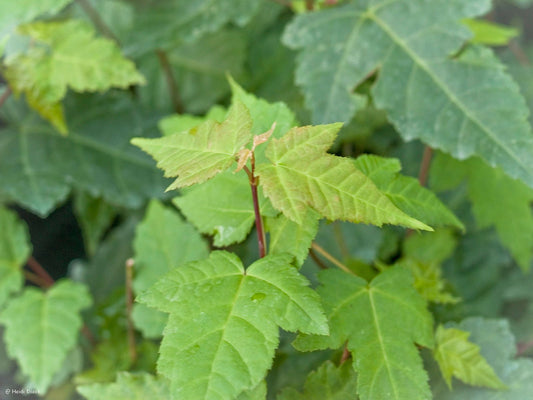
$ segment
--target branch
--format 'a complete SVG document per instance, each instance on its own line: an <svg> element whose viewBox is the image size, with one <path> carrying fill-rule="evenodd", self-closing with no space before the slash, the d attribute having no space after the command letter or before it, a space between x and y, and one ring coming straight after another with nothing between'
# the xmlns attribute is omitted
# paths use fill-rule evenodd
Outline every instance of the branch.
<svg viewBox="0 0 533 400"><path fill-rule="evenodd" d="M85 0L77 0L79 5L81 6L92 22L103 35L114 41L118 44L120 44L119 40L114 34L110 28L99 15L95 8L91 5L89 1Z"/></svg>
<svg viewBox="0 0 533 400"><path fill-rule="evenodd" d="M134 329L132 317L133 299L132 282L133 278L133 274L134 260L130 258L126 262L125 266L126 276L125 286L126 288L126 299L127 327L128 343L130 358L133 364L137 358Z"/></svg>
<svg viewBox="0 0 533 400"><path fill-rule="evenodd" d="M313 242L312 245L312 249L316 251L333 264L344 271L352 275L356 274L352 271L346 266L334 257L328 252L315 242Z"/></svg>
<svg viewBox="0 0 533 400"><path fill-rule="evenodd" d="M1 108L7 99L8 99L12 92L10 88L8 86L7 88L0 98L0 108Z"/></svg>
<svg viewBox="0 0 533 400"><path fill-rule="evenodd" d="M174 109L176 113L181 114L184 112L184 108L182 100L179 92L177 83L174 77L171 66L166 53L162 50L157 50L156 52L161 66L163 70L167 83L172 104Z"/></svg>
<svg viewBox="0 0 533 400"><path fill-rule="evenodd" d="M432 148L426 145L424 149L423 155L419 172L419 178L418 178L421 186L425 186L426 185L430 166L433 152Z"/></svg>

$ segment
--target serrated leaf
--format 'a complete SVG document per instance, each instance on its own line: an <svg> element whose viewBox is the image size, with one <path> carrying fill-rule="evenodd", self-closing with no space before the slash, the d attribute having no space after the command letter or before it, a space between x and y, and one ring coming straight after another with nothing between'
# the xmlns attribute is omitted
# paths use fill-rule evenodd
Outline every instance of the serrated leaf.
<svg viewBox="0 0 533 400"><path fill-rule="evenodd" d="M24 281L23 273L21 268L31 253L32 247L30 243L28 230L25 224L19 219L15 213L0 205L0 302L0 311L8 298L21 289Z"/></svg>
<svg viewBox="0 0 533 400"><path fill-rule="evenodd" d="M119 372L117 376L116 382L103 384L82 385L77 387L77 391L88 400L144 400L148 399L155 400L168 400L169 394L168 383L162 379L145 373L140 373L134 374L126 372Z"/></svg>
<svg viewBox="0 0 533 400"><path fill-rule="evenodd" d="M353 366L358 373L357 392L362 400L386 399L425 400L430 398L427 376L414 343L427 347L433 347L432 317L426 308L425 300L412 288L413 281L409 272L401 268L391 268L381 273L368 284L364 279L336 270L321 271L318 276L322 285L318 289L328 316L330 328L330 337L310 336L300 335L294 343L297 349L306 351L324 348L340 348L347 340L347 347L354 357Z"/></svg>
<svg viewBox="0 0 533 400"><path fill-rule="evenodd" d="M233 398L243 390L254 387L261 381L271 364L278 341L278 326L289 331L299 330L308 333L327 334L328 328L318 297L312 290L306 287L308 283L290 263L291 257L287 255L267 256L254 263L245 271L239 259L233 254L221 251L214 251L207 260L189 263L173 270L140 297L139 301L170 314L169 321L165 329L158 362L158 372L170 379L172 395L176 398L207 399L224 399Z"/></svg>
<svg viewBox="0 0 533 400"><path fill-rule="evenodd" d="M296 76L297 83L303 87L314 115L313 122L320 123L349 120L353 115L354 102L352 98L352 90L378 67L379 76L373 89L373 98L378 107L387 111L390 120L406 141L418 138L433 147L449 152L455 157L463 159L476 154L492 165L498 165L508 174L533 186L533 136L527 121L527 109L517 87L490 50L479 47L468 47L459 57L451 58L451 54L457 53L470 35L468 29L460 24L460 20L485 14L491 6L491 0L470 2L442 0L364 0L344 6L297 16L285 31L283 41L292 48L301 49ZM323 98L329 100L330 107L322 105ZM338 103L352 105L339 107Z"/></svg>
<svg viewBox="0 0 533 400"><path fill-rule="evenodd" d="M181 196L174 198L173 202L177 205L185 216L200 232L214 236L214 246L222 247L241 242L245 239L254 224L255 218L253 203L249 181L247 176L244 172L234 173L229 171L220 174L209 181L192 188L183 191ZM277 213L266 199L259 192L260 211L263 216L273 216Z"/></svg>
<svg viewBox="0 0 533 400"><path fill-rule="evenodd" d="M460 220L440 201L436 195L429 190L421 186L416 178L400 175L401 165L398 159L392 159L371 155L362 155L355 160L355 164L357 168L371 179L375 183L379 190L386 194L395 206L407 214L431 226L454 226L464 230L464 226Z"/></svg>
<svg viewBox="0 0 533 400"><path fill-rule="evenodd" d="M201 259L208 256L208 246L199 233L189 224L184 221L177 212L165 207L155 199L149 205L144 219L137 227L134 242L135 261L133 287L136 294L142 293L169 271L180 264ZM141 330L145 337L152 338L160 337L167 319L166 315L152 309L148 309L144 304L134 304L133 319L137 328Z"/></svg>
<svg viewBox="0 0 533 400"><path fill-rule="evenodd" d="M481 350L481 354L508 388L507 390L497 390L471 387L459 382L455 385L453 391L450 392L441 376L432 376L432 387L435 400L523 400L529 398L533 392L533 363L530 359L524 358L513 359L516 353L516 347L512 333L506 320L491 320L479 318L469 318L458 324L449 324L450 327L472 333L469 340L479 346Z"/></svg>
<svg viewBox="0 0 533 400"><path fill-rule="evenodd" d="M0 112L8 124L7 128L1 128L0 155L0 173L2 180L0 195L4 195L41 216L46 216L56 205L67 197L72 187L85 191L96 197L102 197L111 204L132 208L140 207L148 197L160 197L166 183L150 158L128 143L132 136L153 136L156 116L147 115L126 98L114 98L110 96L75 97L67 105L71 133L66 137L61 137L34 113L28 112L20 102L7 101Z"/></svg>
<svg viewBox="0 0 533 400"><path fill-rule="evenodd" d="M181 132L158 139L134 138L132 143L147 152L158 161L157 166L165 171L165 177L179 177L166 190L170 190L203 182L211 178L230 167L235 160L236 155L251 139L250 131L252 123L248 109L240 102L234 102L225 121L218 123L214 121L207 121L197 127L185 132Z"/></svg>
<svg viewBox="0 0 533 400"><path fill-rule="evenodd" d="M468 196L472 204L472 209L479 228L495 227L502 242L523 270L528 270L533 256L533 213L531 209L531 203L533 199L533 190L520 181L515 180L507 176L503 171L489 167L482 160L474 158L461 162L440 153L435 157L431 170L431 185L438 190L449 189L466 177L468 184ZM452 181L448 177L451 173L454 177Z"/></svg>
<svg viewBox="0 0 533 400"><path fill-rule="evenodd" d="M6 327L4 336L9 356L16 359L23 373L28 376L39 392L45 392L49 386L54 375L61 367L63 361L76 342L77 338L77 333L83 323L79 314L81 310L91 305L91 299L87 289L84 285L70 281L57 282L46 294L35 288L26 288L22 295L10 301L8 305L0 314L0 323Z"/></svg>
<svg viewBox="0 0 533 400"><path fill-rule="evenodd" d="M118 47L108 39L94 37L94 29L83 21L69 20L64 22L37 22L21 26L18 30L42 45L33 47L26 52L7 59L5 76L15 94L24 93L29 104L48 120L62 133L66 133L67 129L60 100L66 95L67 88L80 92L90 92L103 91L112 87L125 88L131 85L144 83L144 78L137 71L133 63L123 57Z"/></svg>
<svg viewBox="0 0 533 400"><path fill-rule="evenodd" d="M302 394L292 388L286 389L277 397L277 400L343 400L356 398L356 376L354 371L349 363L345 363L337 368L331 361L327 361L318 369L310 374L307 379Z"/></svg>
<svg viewBox="0 0 533 400"><path fill-rule="evenodd" d="M471 333L453 328L445 328L441 325L439 325L436 332L436 346L434 350L434 356L439 365L442 374L449 388L451 389L453 376L470 385L487 387L495 389L505 389L506 387L497 376L492 368L481 355L479 346L467 340Z"/></svg>
<svg viewBox="0 0 533 400"><path fill-rule="evenodd" d="M261 0L201 0L193 2L184 2L180 0L162 0L154 4L150 3L137 11L135 24L136 29L129 42L128 51L140 54L157 49L169 49L183 42L191 42L208 33L217 31L228 22L233 22L241 26L247 23L254 14L259 10ZM160 29L162 25L166 29Z"/></svg>
<svg viewBox="0 0 533 400"><path fill-rule="evenodd" d="M267 390L267 386L265 381L261 381L255 388L247 390L241 393L236 399L237 400L266 400Z"/></svg>
<svg viewBox="0 0 533 400"><path fill-rule="evenodd" d="M294 255L297 261L297 265L302 265L306 259L313 240L317 234L318 230L318 224L320 217L315 211L308 209L307 213L304 218L302 224L297 224L281 214L273 218L267 218L265 222L266 229L269 234L268 254L274 254L288 253Z"/></svg>
<svg viewBox="0 0 533 400"><path fill-rule="evenodd" d="M515 28L497 24L490 21L474 19L466 19L461 22L470 29L474 35L470 42L495 46L508 44L510 40L518 36L520 32Z"/></svg>
<svg viewBox="0 0 533 400"><path fill-rule="evenodd" d="M82 231L86 251L89 255L93 255L96 250L98 244L105 232L111 225L117 214L116 210L108 203L101 198L94 197L87 193L83 192L79 192L75 194L73 204L75 214Z"/></svg>
<svg viewBox="0 0 533 400"><path fill-rule="evenodd" d="M402 225L414 228L432 230L427 225L403 213L383 194L378 190L371 180L356 168L350 159L327 154L326 152L333 142L341 124L293 128L280 139L272 139L269 143L265 155L273 164L261 164L256 168L265 196L271 200L273 206L294 222L301 224L308 208L313 208L322 216L332 220L338 219L372 224L380 226L386 223Z"/></svg>

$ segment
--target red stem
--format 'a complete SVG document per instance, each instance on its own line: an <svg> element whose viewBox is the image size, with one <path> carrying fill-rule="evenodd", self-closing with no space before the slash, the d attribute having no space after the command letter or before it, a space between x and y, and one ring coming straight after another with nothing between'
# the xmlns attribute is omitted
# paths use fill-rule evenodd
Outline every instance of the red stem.
<svg viewBox="0 0 533 400"><path fill-rule="evenodd" d="M32 269L35 274L41 279L43 283L43 287L47 288L51 286L56 282L33 256L29 256L31 257L27 260L27 264L30 269Z"/></svg>
<svg viewBox="0 0 533 400"><path fill-rule="evenodd" d="M419 181L421 186L425 186L426 185L430 166L433 152L432 148L426 145L424 149L423 156L420 168L419 175Z"/></svg>
<svg viewBox="0 0 533 400"><path fill-rule="evenodd" d="M262 219L260 211L257 188L258 184L258 179L254 176L255 166L255 160L252 152L251 161L251 170L244 166L243 168L248 175L251 188L254 209L256 230L257 232L259 253L259 257L262 258L266 255L266 242Z"/></svg>
<svg viewBox="0 0 533 400"><path fill-rule="evenodd" d="M351 354L347 347L347 343L346 343L344 348L343 351L340 361L340 365L341 365L345 362L350 358Z"/></svg>

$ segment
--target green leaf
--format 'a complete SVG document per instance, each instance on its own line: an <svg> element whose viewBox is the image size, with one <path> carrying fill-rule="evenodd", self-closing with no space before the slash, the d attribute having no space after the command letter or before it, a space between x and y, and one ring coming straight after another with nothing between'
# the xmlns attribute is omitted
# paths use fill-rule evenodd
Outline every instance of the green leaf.
<svg viewBox="0 0 533 400"><path fill-rule="evenodd" d="M156 4L148 3L137 11L136 15L135 30L130 40L130 51L140 54L157 49L169 49L183 42L191 42L210 32L216 32L228 22L233 22L240 26L246 24L260 8L261 0L200 0L193 2L184 2L180 0L160 0ZM162 25L166 29L161 29Z"/></svg>
<svg viewBox="0 0 533 400"><path fill-rule="evenodd" d="M154 199L149 205L144 219L137 227L134 241L135 261L133 286L135 293L139 294L148 288L174 267L186 262L198 260L208 256L208 246L196 230L182 219L177 212L165 207ZM160 337L167 319L166 315L153 310L146 309L145 304L134 304L133 317L136 327L142 331L145 337L154 338Z"/></svg>
<svg viewBox="0 0 533 400"><path fill-rule="evenodd" d="M160 120L158 125L164 136L169 136L176 133L186 131L196 127L206 120L213 120L217 122L223 122L227 114L227 110L223 107L215 104L204 117L200 117L188 114L173 114Z"/></svg>
<svg viewBox="0 0 533 400"><path fill-rule="evenodd" d="M347 340L347 346L354 358L353 366L358 373L357 392L362 400L387 399L404 400L429 399L430 395L427 377L415 344L427 347L433 347L432 317L426 308L425 300L411 287L413 282L409 272L401 268L391 268L381 273L369 284L364 280L337 270L320 271L319 278L322 285L318 289L328 316L330 328L330 336L299 336L294 344L297 349L306 351L329 347L339 349Z"/></svg>
<svg viewBox="0 0 533 400"><path fill-rule="evenodd" d="M527 120L527 109L516 85L490 50L479 47L466 48L459 57L449 57L458 52L471 35L467 28L460 24L460 20L485 14L491 6L490 0L472 2L441 0L363 0L348 5L297 16L285 31L283 41L291 47L300 50L295 80L303 88L313 113L314 124L350 120L354 113L353 89L378 67L379 75L372 92L377 107L386 110L389 118L405 140L420 139L434 148L441 149L462 160L473 155L482 156L490 165L498 165L508 174L533 186L533 138Z"/></svg>
<svg viewBox="0 0 533 400"><path fill-rule="evenodd" d="M11 29L17 25L22 23L31 21L41 14L55 14L74 0L42 0L37 2L31 1L3 2L0 6L0 34Z"/></svg>
<svg viewBox="0 0 533 400"><path fill-rule="evenodd" d="M266 399L267 391L267 386L265 381L261 381L255 388L247 390L243 392L238 396L236 400L264 400Z"/></svg>
<svg viewBox="0 0 533 400"><path fill-rule="evenodd" d="M168 383L162 379L145 373L140 373L134 374L126 372L121 372L117 374L117 379L114 383L86 385L78 386L77 390L82 396L88 400L144 400L148 399L157 400L169 400L169 394Z"/></svg>
<svg viewBox="0 0 533 400"><path fill-rule="evenodd" d="M455 385L453 391L449 391L445 382L439 375L432 377L432 387L435 400L523 400L529 398L533 392L533 361L525 358L514 359L516 352L516 347L512 333L506 320L489 320L481 318L469 318L458 324L449 324L449 327L459 329L470 333L470 341L480 347L482 356L494 370L508 388L507 390L497 390L471 387L459 382Z"/></svg>
<svg viewBox="0 0 533 400"><path fill-rule="evenodd" d="M331 220L341 219L359 223L368 223L380 226L386 223L402 225L413 228L432 230L427 225L403 213L383 194L378 190L371 180L356 168L350 159L331 155L325 152L333 142L341 124L292 128L282 139L272 139L267 146L266 155L273 164L259 164L257 171L264 193L271 201L273 206L294 222L301 224L308 208L311 207L323 216Z"/></svg>
<svg viewBox="0 0 533 400"><path fill-rule="evenodd" d="M67 197L72 187L85 191L96 197L101 197L110 204L133 208L140 207L147 198L161 196L166 183L150 158L129 144L131 137L140 135L151 136L155 126L155 116L146 114L126 98L107 96L74 97L67 105L68 114L73 116L69 120L71 131L67 137L62 137L33 113L29 113L20 102L7 101L1 109L1 114L9 125L1 130L2 140L0 144L0 174L2 181L0 196L6 196L41 216L46 216L56 205Z"/></svg>
<svg viewBox="0 0 533 400"><path fill-rule="evenodd" d="M28 230L25 224L19 219L15 213L1 206L0 207L0 245L0 310L8 299L22 288L24 281L22 270L23 265L31 254L32 248L30 243Z"/></svg>
<svg viewBox="0 0 533 400"><path fill-rule="evenodd" d="M270 235L268 250L269 254L277 254L288 253L295 256L298 265L302 265L307 256L313 240L317 234L318 230L318 224L320 217L315 211L308 209L307 213L304 218L302 224L297 224L281 214L274 218L267 218L265 226Z"/></svg>
<svg viewBox="0 0 533 400"><path fill-rule="evenodd" d="M200 232L214 236L214 246L222 247L241 242L245 239L254 224L255 217L249 179L243 170L236 173L226 171L216 176L211 180L189 189L184 190L181 196L174 198L173 202L178 206L184 215ZM264 216L273 216L277 213L259 191L260 212Z"/></svg>
<svg viewBox="0 0 533 400"><path fill-rule="evenodd" d="M9 355L17 360L22 372L27 375L38 391L45 392L49 386L54 375L61 367L64 359L77 341L77 332L81 328L82 322L79 311L90 306L91 301L88 291L84 285L70 281L57 282L46 294L35 288L27 288L22 295L10 302L0 315L0 323L5 326L5 333L4 337Z"/></svg>
<svg viewBox="0 0 533 400"><path fill-rule="evenodd" d="M271 364L278 341L278 326L289 331L299 330L306 333L327 334L328 328L318 297L312 290L306 287L308 283L290 263L291 257L287 255L267 256L254 263L245 271L239 259L231 253L215 250L207 260L189 263L173 270L137 299L170 314L160 350L158 372L170 379L172 396L190 399L224 399L233 398L246 389L256 386L263 378Z"/></svg>
<svg viewBox="0 0 533 400"><path fill-rule="evenodd" d="M467 340L471 333L453 328L445 328L441 325L439 325L436 332L436 346L434 350L434 356L439 365L440 369L447 384L451 390L452 384L451 380L453 376L470 385L487 387L495 389L505 389L506 387L497 376L492 368L481 355L479 346Z"/></svg>
<svg viewBox="0 0 533 400"><path fill-rule="evenodd" d="M371 179L375 183L379 190L386 194L395 206L407 214L431 226L454 226L464 230L464 226L460 220L440 201L436 195L429 190L421 186L416 178L400 175L401 165L398 159L387 158L371 155L362 155L355 160L355 164L357 168Z"/></svg>
<svg viewBox="0 0 533 400"><path fill-rule="evenodd" d="M336 400L355 399L356 387L356 374L348 361L339 367L336 367L331 361L327 361L317 370L309 374L304 387L303 394L291 388L285 389L277 398L277 400Z"/></svg>
<svg viewBox="0 0 533 400"><path fill-rule="evenodd" d="M495 227L502 242L523 270L528 270L533 256L533 213L530 205L533 200L533 190L521 182L510 178L502 170L489 167L481 160L475 158L462 162L453 159L443 154L438 154L434 159L431 171L431 185L437 190L445 190L456 184L466 177L468 184L468 196L472 204L472 209L479 228ZM447 176L453 173L453 181Z"/></svg>
<svg viewBox="0 0 533 400"><path fill-rule="evenodd" d="M474 35L470 42L473 43L483 44L495 46L508 44L510 40L518 36L520 32L515 28L514 28L484 20L472 19L465 19L461 22L470 29Z"/></svg>
<svg viewBox="0 0 533 400"><path fill-rule="evenodd" d="M158 139L135 138L131 142L150 154L158 161L157 166L165 171L165 177L179 177L167 189L166 191L203 182L226 170L233 164L236 155L251 139L250 131L252 123L249 112L241 102L236 102L232 105L226 120L221 123L207 121L197 127L185 132L181 132Z"/></svg>
<svg viewBox="0 0 533 400"><path fill-rule="evenodd" d="M68 88L80 92L90 92L103 91L113 87L126 88L131 85L145 83L144 78L137 72L133 63L123 57L118 47L108 39L94 37L94 29L83 21L70 20L65 22L37 22L21 26L18 30L42 45L33 47L26 52L7 59L5 76L15 94L24 93L30 106L37 110L43 117L49 120L62 133L67 133L67 128L60 102L66 94Z"/></svg>
<svg viewBox="0 0 533 400"><path fill-rule="evenodd" d="M82 231L86 250L89 255L94 255L99 242L107 230L113 222L117 214L116 210L109 204L101 198L94 197L87 193L78 191L74 197L73 205L75 214Z"/></svg>
<svg viewBox="0 0 533 400"><path fill-rule="evenodd" d="M437 230L439 231L408 236L403 244L403 256L396 264L408 269L412 274L414 278L414 286L421 295L427 300L431 302L442 303L457 303L459 299L446 291L447 282L442 277L442 270L441 263L452 255L458 242L450 231L444 230Z"/></svg>

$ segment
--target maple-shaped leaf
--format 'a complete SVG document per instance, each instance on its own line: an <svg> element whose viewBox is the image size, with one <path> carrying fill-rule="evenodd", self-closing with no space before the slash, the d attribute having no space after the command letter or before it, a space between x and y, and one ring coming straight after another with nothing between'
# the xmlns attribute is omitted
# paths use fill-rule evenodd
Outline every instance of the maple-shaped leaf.
<svg viewBox="0 0 533 400"><path fill-rule="evenodd" d="M181 196L174 198L173 202L177 205L187 219L202 233L213 235L215 247L223 247L235 243L242 242L246 237L254 225L255 217L253 206L253 201L248 177L244 171L236 173L226 171L206 182L191 188L184 189ZM277 213L268 201L259 191L259 198L261 215L274 217Z"/></svg>
<svg viewBox="0 0 533 400"><path fill-rule="evenodd" d="M15 213L0 205L0 305L0 309L11 295L21 289L24 281L23 273L21 268L31 253L31 247L28 230L25 224L19 219Z"/></svg>
<svg viewBox="0 0 533 400"><path fill-rule="evenodd" d="M339 349L345 342L354 359L353 366L358 373L357 384L357 392L362 400L386 399L397 400L426 400L430 398L428 379L415 344L431 348L433 344L432 318L426 307L425 301L412 286L413 280L409 272L401 268L395 267L383 272L369 283L361 278L350 275L338 270L326 270L319 273L320 286L318 290L323 302L330 325L330 337L300 335L293 344L297 349L305 351L327 348Z"/></svg>
<svg viewBox="0 0 533 400"><path fill-rule="evenodd" d="M88 385L82 385L77 387L77 391L87 400L144 400L148 399L155 400L169 400L169 393L168 382L161 378L157 378L147 373L140 373L118 372L116 381L111 383L99 383Z"/></svg>
<svg viewBox="0 0 533 400"><path fill-rule="evenodd" d="M506 388L502 390L500 385L498 390L486 388L475 387L459 382L454 383L453 390L450 390L438 369L431 369L432 375L432 389L435 400L522 400L529 399L533 390L533 361L528 358L515 358L516 352L516 344L507 320L491 320L475 317L464 320L458 324L453 323L447 324L447 327L469 333L469 341L477 346L480 351L480 355L494 370L496 377L500 378ZM483 371L476 369L473 373L479 374Z"/></svg>
<svg viewBox="0 0 533 400"><path fill-rule="evenodd" d="M372 91L374 101L378 108L386 110L389 119L407 141L417 138L435 148L439 148L461 159L474 155L482 156L490 165L498 165L508 174L533 186L533 135L527 121L527 109L516 85L490 50L481 47L469 46L457 57L450 56L461 51L464 44L472 35L460 20L486 14L492 5L490 0L469 1L427 0L361 0L354 3L297 16L284 32L283 43L300 51L296 73L296 81L304 90L308 106L312 110L314 123L347 122L353 117L356 102L353 97L353 89L378 68L378 77Z"/></svg>
<svg viewBox="0 0 533 400"><path fill-rule="evenodd" d="M306 259L313 240L317 234L318 230L318 224L320 217L314 210L308 209L307 213L304 218L302 224L298 224L281 214L273 218L266 218L265 225L266 230L269 234L269 243L268 250L269 254L289 253L295 256L298 265L302 265Z"/></svg>
<svg viewBox="0 0 533 400"><path fill-rule="evenodd" d="M186 2L179 0L159 0L156 4L148 3L137 10L135 24L136 28L129 41L130 51L136 54L141 54L158 49L170 49L183 42L190 42L201 37L210 32L216 32L229 21L241 26L245 24L259 11L261 0L199 0L192 2ZM166 29L161 29L162 25Z"/></svg>
<svg viewBox="0 0 533 400"><path fill-rule="evenodd" d="M451 390L453 376L470 385L487 387L495 389L505 389L506 387L498 377L492 368L481 355L479 346L467 340L471 333L455 328L446 328L439 324L435 335L436 341L436 346L434 350L434 357L438 363L443 376L447 384Z"/></svg>
<svg viewBox="0 0 533 400"><path fill-rule="evenodd" d="M94 29L83 21L69 20L62 22L35 22L18 27L21 33L29 36L40 45L32 47L25 53L21 53L7 59L5 76L15 94L24 93L29 104L48 120L62 133L67 133L67 128L63 113L63 108L60 102L66 94L68 88L80 92L104 91L112 87L125 88L131 85L144 83L144 79L135 68L132 62L123 57L117 45L108 39L94 37Z"/></svg>
<svg viewBox="0 0 533 400"><path fill-rule="evenodd" d="M325 153L333 142L341 124L325 125L293 128L280 139L270 139L265 155L272 162L261 164L257 167L257 174L265 195L271 200L273 206L294 222L301 224L308 208L313 208L322 216L332 220L338 219L371 224L380 226L385 223L401 225L417 229L432 230L427 225L405 214L393 204L387 196L380 191L368 177L358 170L350 159Z"/></svg>
<svg viewBox="0 0 533 400"><path fill-rule="evenodd" d="M203 182L224 171L232 165L238 152L252 139L250 131L252 124L249 112L243 103L237 101L233 103L226 119L221 123L209 120L200 125L185 132L180 132L173 135L155 139L133 138L132 143L145 151L158 161L157 166L165 171L165 177L178 177L166 190L171 190Z"/></svg>
<svg viewBox="0 0 533 400"><path fill-rule="evenodd" d="M400 160L392 158L385 158L373 155L362 155L355 160L356 167L371 179L375 183L379 190L386 194L395 206L407 214L433 227L444 226L454 226L464 230L463 224L438 198L434 193L420 185L419 181L415 178L399 174L401 167Z"/></svg>
<svg viewBox="0 0 533 400"><path fill-rule="evenodd" d="M351 365L347 362L337 368L331 361L327 361L315 371L311 372L306 380L302 394L293 388L284 389L277 398L277 400L337 400L356 399L356 375Z"/></svg>
<svg viewBox="0 0 533 400"><path fill-rule="evenodd" d="M8 125L0 128L2 139L0 143L0 175L2 179L0 195L15 201L41 216L46 216L57 204L66 199L72 187L85 191L96 197L101 197L110 204L133 208L138 208L149 198L161 196L167 182L149 156L128 143L133 136L154 136L157 116L150 115L136 106L121 93L103 95L73 96L66 103L67 115L72 115L69 119L70 135L62 137L51 126L40 119L36 113L29 111L23 102L11 98L1 107L0 116Z"/></svg>
<svg viewBox="0 0 533 400"><path fill-rule="evenodd" d="M82 321L80 311L91 304L91 299L87 288L82 284L65 280L57 283L45 293L35 288L28 288L18 297L10 301L7 306L0 314L0 324L5 326L4 338L9 356L16 359L22 371L35 386L37 390L44 393L51 383L55 373L59 371L65 358L77 341L77 333L81 327Z"/></svg>
<svg viewBox="0 0 533 400"><path fill-rule="evenodd" d="M472 209L479 229L494 226L504 246L508 248L514 258L523 270L528 270L533 256L533 212L530 205L533 200L533 190L520 181L512 179L499 169L492 168L478 158L474 158L461 162L441 153L434 158L430 173L430 185L437 191L449 190L457 185L466 178L468 186L468 196L472 204Z"/></svg>
<svg viewBox="0 0 533 400"><path fill-rule="evenodd" d="M421 295L428 301L439 303L455 303L460 300L446 290L447 283L442 277L442 270L441 263L452 255L456 247L457 241L451 232L447 230L438 230L435 232L429 232L410 236L404 240L402 248L403 255L401 259L395 263L407 269L412 273L414 280L414 286Z"/></svg>
<svg viewBox="0 0 533 400"><path fill-rule="evenodd" d="M182 219L177 212L165 207L158 201L152 200L148 207L146 214L143 220L137 227L133 246L135 254L134 274L133 287L136 294L140 294L152 285L174 267L189 261L199 260L208 256L208 246L199 233L189 224ZM160 337L167 319L166 315L152 309L148 309L145 304L134 304L133 317L136 327L142 331L145 337L155 338Z"/></svg>
<svg viewBox="0 0 533 400"><path fill-rule="evenodd" d="M286 255L267 256L257 261L245 270L240 260L234 254L223 251L214 251L207 260L188 263L174 269L139 297L138 301L170 314L168 323L165 329L158 362L158 372L171 380L171 394L176 398L218 400L233 398L244 390L252 388L260 382L271 365L275 350L278 344L279 327L285 330L319 334L328 334L328 326L317 294L309 288L307 280L290 264L292 256Z"/></svg>

